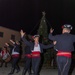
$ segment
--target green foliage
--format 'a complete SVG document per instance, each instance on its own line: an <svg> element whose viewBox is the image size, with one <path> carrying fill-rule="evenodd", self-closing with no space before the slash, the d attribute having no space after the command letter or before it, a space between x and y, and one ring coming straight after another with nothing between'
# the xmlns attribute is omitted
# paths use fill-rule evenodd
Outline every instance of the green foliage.
<svg viewBox="0 0 75 75"><path fill-rule="evenodd" d="M48 30L45 18L45 12L43 12L43 16L41 20L40 25L38 30L38 34L43 38L41 39L43 44L49 44L48 39L48 31L47 33ZM47 61L50 61L50 50L49 49L45 51L47 52L44 53L44 64L47 64Z"/></svg>
<svg viewBox="0 0 75 75"><path fill-rule="evenodd" d="M39 25L38 33L42 38L42 43L47 43L48 32L46 31L48 31L47 28L48 30L45 18L45 12L43 12L43 16L41 20L40 27Z"/></svg>
<svg viewBox="0 0 75 75"><path fill-rule="evenodd" d="M48 33L47 30L47 26L45 18L45 15L43 13L43 17L42 17L40 25L38 30L38 34L44 36L42 37L47 37Z"/></svg>

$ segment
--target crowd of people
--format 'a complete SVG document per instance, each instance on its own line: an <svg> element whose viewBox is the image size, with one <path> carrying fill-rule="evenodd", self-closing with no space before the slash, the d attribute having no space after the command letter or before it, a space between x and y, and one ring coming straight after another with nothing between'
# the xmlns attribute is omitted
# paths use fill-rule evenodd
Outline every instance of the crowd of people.
<svg viewBox="0 0 75 75"><path fill-rule="evenodd" d="M38 35L34 35L33 40L34 40L33 42L28 40L27 38L26 40L26 34L22 29L20 32L22 41L23 41L26 46L25 48L25 52L23 56L25 57L25 61L24 59L25 63L24 68L22 74L22 75L26 75L27 70L29 74L30 75L32 74L31 72L31 68L32 66L33 73L33 75L40 75L40 70L39 72L40 68L40 65L42 60L41 59L41 53L45 52L42 50L45 49L46 49L54 47L54 48L57 52L56 57L57 55L56 59L58 70L58 75L71 75L69 74L71 63L72 54L74 50L74 46L73 45L75 41L75 35L70 34L71 30L72 30L72 26L68 24L66 24L62 26L62 34L53 36L52 34L54 30L54 29L51 28L50 31L49 35L49 39L53 41L53 43L47 45L43 45L45 44L39 42L40 36ZM16 69L16 73L20 72L20 68L18 64L21 56L20 43L21 42L11 40L9 41L13 44L12 45L8 43L5 43L5 45L1 51L0 54L1 63L0 67L2 67L2 66L5 61L5 67L7 67L7 62L9 62L11 60L12 61L11 65L12 63L11 68L11 72L7 75L11 75L15 73L14 72ZM10 50L7 50L8 47Z"/></svg>

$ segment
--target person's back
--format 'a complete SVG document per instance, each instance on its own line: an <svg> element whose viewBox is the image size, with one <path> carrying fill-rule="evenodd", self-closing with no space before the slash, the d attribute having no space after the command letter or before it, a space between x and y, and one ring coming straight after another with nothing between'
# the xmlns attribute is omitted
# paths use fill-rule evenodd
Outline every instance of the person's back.
<svg viewBox="0 0 75 75"><path fill-rule="evenodd" d="M68 24L65 24L63 27L62 33L63 34L54 36L50 33L53 33L53 29L50 29L49 39L52 40L56 41L57 42L55 46L55 48L57 51L57 59L56 57L57 61L58 71L58 75L68 75L68 74L70 67L71 63L72 53L70 52L74 51L74 46L73 45L75 41L75 35L70 34L71 29L72 31L72 26Z"/></svg>
<svg viewBox="0 0 75 75"><path fill-rule="evenodd" d="M73 51L74 49L73 44L75 41L74 36L75 38L75 36L72 35L67 33L63 33L65 34L57 35L55 38L55 39L57 42L56 46L55 46L57 50L64 51Z"/></svg>

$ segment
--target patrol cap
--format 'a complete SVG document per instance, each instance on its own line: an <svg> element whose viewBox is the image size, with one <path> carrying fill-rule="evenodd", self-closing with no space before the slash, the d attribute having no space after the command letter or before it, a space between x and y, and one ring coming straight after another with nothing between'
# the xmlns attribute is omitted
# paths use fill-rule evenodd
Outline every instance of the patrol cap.
<svg viewBox="0 0 75 75"><path fill-rule="evenodd" d="M64 24L62 27L63 30L63 28L67 28L71 30L72 30L73 26L72 28L72 25L68 24Z"/></svg>

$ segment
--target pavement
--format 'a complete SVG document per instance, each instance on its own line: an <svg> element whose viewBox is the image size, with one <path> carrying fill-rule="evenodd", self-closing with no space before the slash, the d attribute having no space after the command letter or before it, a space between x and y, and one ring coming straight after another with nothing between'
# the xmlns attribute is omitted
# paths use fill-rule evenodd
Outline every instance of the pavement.
<svg viewBox="0 0 75 75"><path fill-rule="evenodd" d="M57 70L58 69L49 69L43 68L40 73L40 75L58 75ZM8 75L9 71L10 73L11 67L11 63L10 65L9 63L7 68L3 66L4 67L0 67L0 75ZM13 75L22 75L22 73L23 67L21 66L20 65L21 71L18 73L15 72ZM75 75L75 69L72 74L73 75ZM28 74L29 73L25 74L28 75Z"/></svg>

